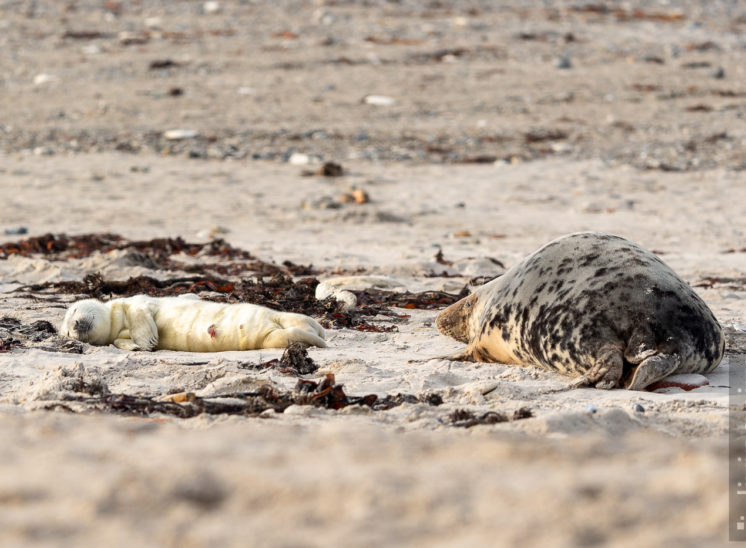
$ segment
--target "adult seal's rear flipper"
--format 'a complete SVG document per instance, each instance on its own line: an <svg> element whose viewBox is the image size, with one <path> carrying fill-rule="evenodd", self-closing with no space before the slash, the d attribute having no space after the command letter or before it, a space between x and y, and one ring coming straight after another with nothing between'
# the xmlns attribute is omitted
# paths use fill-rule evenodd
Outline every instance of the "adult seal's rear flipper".
<svg viewBox="0 0 746 548"><path fill-rule="evenodd" d="M630 378L625 383L625 388L632 390L642 390L649 385L666 377L674 373L679 367L681 361L679 356L674 354L656 354L645 359L639 365L635 367Z"/></svg>

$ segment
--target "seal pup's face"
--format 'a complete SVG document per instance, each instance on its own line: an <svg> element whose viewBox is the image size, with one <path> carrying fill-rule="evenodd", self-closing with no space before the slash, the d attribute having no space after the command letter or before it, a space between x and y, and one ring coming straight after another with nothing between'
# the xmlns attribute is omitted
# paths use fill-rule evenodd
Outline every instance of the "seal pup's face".
<svg viewBox="0 0 746 548"><path fill-rule="evenodd" d="M473 315L478 299L478 294L475 293L451 305L442 311L436 318L436 324L439 332L444 335L449 336L461 342L468 344L472 341L474 334L471 328Z"/></svg>
<svg viewBox="0 0 746 548"><path fill-rule="evenodd" d="M63 320L60 330L61 335L73 338L96 345L107 345L110 341L111 321L109 309L101 302L94 299L89 299L74 303L68 310Z"/></svg>

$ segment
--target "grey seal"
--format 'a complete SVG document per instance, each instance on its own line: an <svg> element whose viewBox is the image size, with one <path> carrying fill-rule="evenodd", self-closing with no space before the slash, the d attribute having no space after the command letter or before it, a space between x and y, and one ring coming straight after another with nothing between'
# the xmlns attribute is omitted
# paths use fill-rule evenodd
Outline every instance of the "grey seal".
<svg viewBox="0 0 746 548"><path fill-rule="evenodd" d="M725 344L722 328L709 308L687 283L654 254L626 239L605 233L585 232L563 236L545 245L525 258L500 277L480 287L469 296L444 309L437 318L438 331L469 345L464 351L448 358L456 360L494 362L536 366L576 378L574 386L592 385L605 389L620 387L639 390L674 373L709 373L721 362Z"/></svg>

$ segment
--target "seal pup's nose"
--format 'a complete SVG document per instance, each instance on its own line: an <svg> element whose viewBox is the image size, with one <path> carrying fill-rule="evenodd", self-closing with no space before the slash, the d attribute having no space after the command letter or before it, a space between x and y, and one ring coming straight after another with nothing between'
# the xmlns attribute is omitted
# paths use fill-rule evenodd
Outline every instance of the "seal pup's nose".
<svg viewBox="0 0 746 548"><path fill-rule="evenodd" d="M78 339L84 342L88 342L89 334L92 328L92 322L88 319L79 319L75 321L74 328Z"/></svg>

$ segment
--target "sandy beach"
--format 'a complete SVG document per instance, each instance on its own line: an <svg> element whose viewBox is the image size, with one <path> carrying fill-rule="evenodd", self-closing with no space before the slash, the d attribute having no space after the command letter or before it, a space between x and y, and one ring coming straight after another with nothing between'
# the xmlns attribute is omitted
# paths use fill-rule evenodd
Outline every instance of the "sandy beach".
<svg viewBox="0 0 746 548"><path fill-rule="evenodd" d="M743 223L746 73L742 66L746 10L725 2L595 4L383 1L229 2L17 2L0 7L0 92L0 438L0 544L10 546L599 546L720 546L728 543L728 420L744 413L730 406L731 373L746 366L746 227ZM538 247L563 234L588 230L616 233L653 251L695 289L722 324L728 342L722 364L690 391L675 387L649 391L567 389L570 379L533 367L457 362L441 358L464 347L437 332L434 318L450 299L500 274ZM134 352L73 342L55 333L70 302L90 296L115 297L135 281L163 294L197 290L204 299L307 306L326 327L328 347L307 349L316 371L302 374L282 366L282 350L210 353ZM343 315L309 297L317 283L341 275L386 276L412 295L410 305L370 292L367 310ZM312 399L327 376L352 404L335 409L331 395Z"/></svg>

